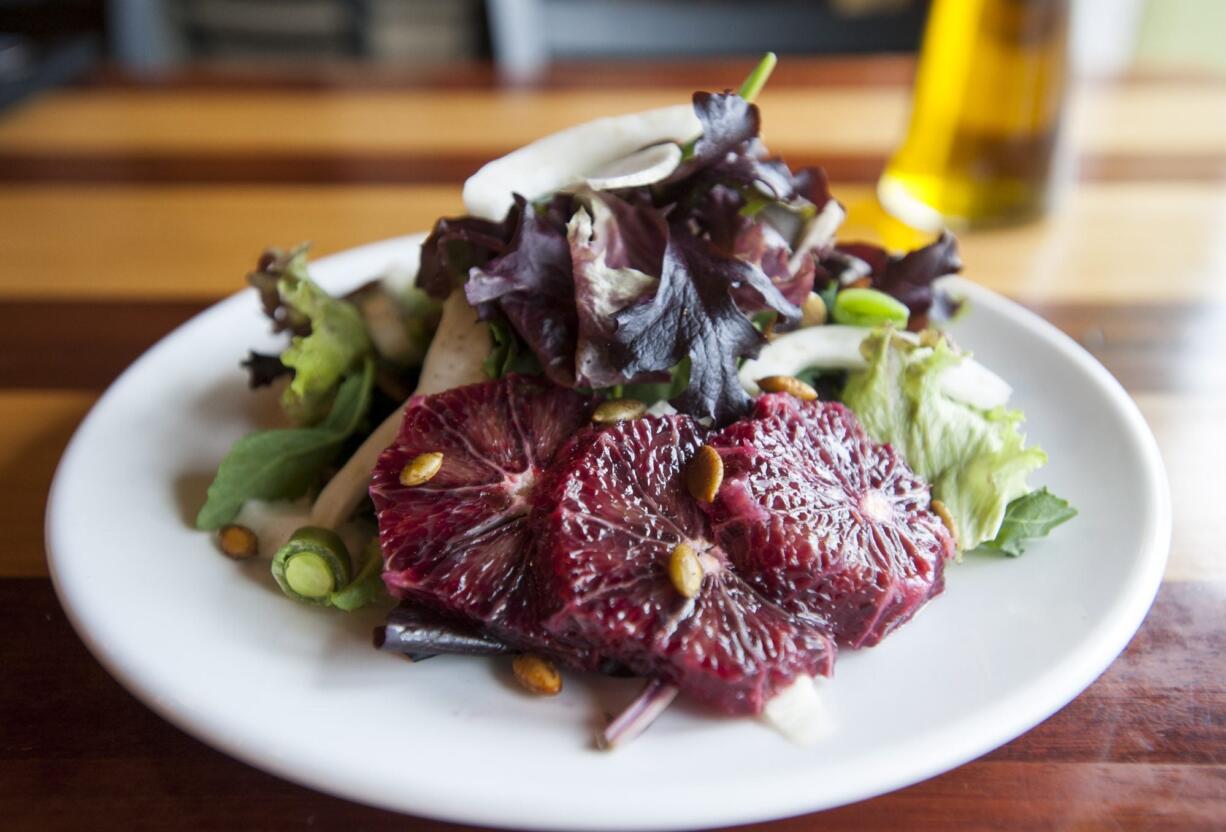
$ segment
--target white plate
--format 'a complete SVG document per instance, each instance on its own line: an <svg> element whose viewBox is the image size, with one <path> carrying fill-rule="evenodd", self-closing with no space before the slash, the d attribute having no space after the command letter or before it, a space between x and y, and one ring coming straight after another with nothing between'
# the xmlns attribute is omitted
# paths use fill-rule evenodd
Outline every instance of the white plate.
<svg viewBox="0 0 1226 832"><path fill-rule="evenodd" d="M1027 412L1029 437L1050 452L1051 464L1034 478L1072 501L1081 515L1020 559L972 557L948 570L947 589L923 613L877 648L841 656L827 694L835 731L815 748L795 747L756 721L715 718L676 706L634 744L609 755L589 748L601 712L629 699L636 686L627 680L569 679L561 697L545 701L517 693L501 662L444 657L414 666L367 646L374 614L344 614L295 604L278 595L264 563L233 564L190 525L209 475L228 447L271 402L248 394L238 364L249 347L274 344L250 291L217 304L157 344L117 381L85 420L65 454L52 489L47 525L52 573L62 603L84 642L117 679L166 719L241 760L313 788L390 809L464 822L543 829L633 829L713 826L769 819L840 805L911 784L973 759L1022 733L1067 703L1104 670L1140 625L1163 573L1170 535L1169 493L1155 441L1133 403L1114 379L1070 339L1012 302L966 283L973 310L954 327L958 340L1015 386L1015 403ZM350 288L396 261L415 261L414 239L404 237L319 260L314 273L331 289Z"/></svg>

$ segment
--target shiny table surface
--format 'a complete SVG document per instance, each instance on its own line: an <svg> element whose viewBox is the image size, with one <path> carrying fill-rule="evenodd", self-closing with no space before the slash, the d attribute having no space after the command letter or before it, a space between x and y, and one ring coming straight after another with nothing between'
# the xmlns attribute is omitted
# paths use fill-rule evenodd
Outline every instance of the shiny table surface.
<svg viewBox="0 0 1226 832"><path fill-rule="evenodd" d="M216 299L240 288L243 274L264 245L312 239L318 254L428 227L437 216L459 211L459 185L480 163L544 132L597 115L683 101L693 89L736 86L747 62L701 65L571 66L530 83L504 84L482 67L382 74L331 66L309 76L204 70L137 82L110 72L0 113L0 667L0 815L5 829L136 829L457 828L382 812L304 790L230 760L158 719L112 681L73 635L48 581L41 522L52 471L73 429L107 384L153 341ZM1073 97L1069 130L1079 165L1056 211L1039 223L961 234L967 275L1038 310L1095 354L1132 393L1159 439L1171 481L1175 523L1170 565L1150 616L1124 654L1087 692L1033 731L977 761L900 792L828 812L757 826L764 829L1221 829L1226 820L1226 409L1226 81L1192 77L1129 77L1083 83ZM823 163L851 216L848 234L872 234L878 219L871 184L904 128L911 64L900 59L787 60L760 100L768 144L795 164Z"/></svg>

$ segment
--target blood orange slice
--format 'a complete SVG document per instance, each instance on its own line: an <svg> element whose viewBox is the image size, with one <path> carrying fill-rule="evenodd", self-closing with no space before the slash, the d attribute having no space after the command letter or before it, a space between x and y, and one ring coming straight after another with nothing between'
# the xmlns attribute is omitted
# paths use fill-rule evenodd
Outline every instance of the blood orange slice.
<svg viewBox="0 0 1226 832"><path fill-rule="evenodd" d="M804 620L827 628L841 644L856 647L876 644L942 589L944 563L955 554L952 536L932 509L929 489L888 445L877 445L868 438L855 416L840 403L802 402L781 393L759 397L752 418L731 425L709 439L723 461L724 479L709 512L716 537L740 573L746 576L755 591L778 602Z"/></svg>
<svg viewBox="0 0 1226 832"><path fill-rule="evenodd" d="M702 429L686 416L635 419L575 439L537 497L536 527L540 541L536 561L544 628L557 639L583 644L641 674L665 680L696 698L731 713L758 713L771 696L798 675L828 673L833 659L833 643L819 628L798 620L755 588L755 576L745 573L715 541L706 517L682 484L684 467L703 442ZM696 595L686 598L670 578L669 563L677 545L691 546L704 572Z"/></svg>
<svg viewBox="0 0 1226 832"><path fill-rule="evenodd" d="M559 447L589 421L595 399L531 377L509 376L503 379L459 388L409 402L396 442L381 454L372 476L370 491L377 514L384 561L384 581L392 594L474 622L511 644L535 649L541 646L531 607L532 593L525 590L531 553L528 522L534 491ZM442 453L442 465L429 480L412 486L401 483L404 468L423 454Z"/></svg>

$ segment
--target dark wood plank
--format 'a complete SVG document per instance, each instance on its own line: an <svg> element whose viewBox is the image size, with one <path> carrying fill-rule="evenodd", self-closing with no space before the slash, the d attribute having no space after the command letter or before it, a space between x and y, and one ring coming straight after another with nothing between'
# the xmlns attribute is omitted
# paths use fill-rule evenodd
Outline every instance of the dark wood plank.
<svg viewBox="0 0 1226 832"><path fill-rule="evenodd" d="M0 303L0 388L72 389L95 390L102 389L149 346L208 305L211 298L192 301L135 301L121 300L55 301L23 300ZM1217 334L1226 328L1226 302L1138 305L1084 304L1044 304L1034 309L1081 343L1133 392L1209 393L1226 392L1226 348Z"/></svg>
<svg viewBox="0 0 1226 832"><path fill-rule="evenodd" d="M17 301L0 304L0 387L50 389L101 389L160 338L206 307L209 301L181 302L100 301L61 302Z"/></svg>
<svg viewBox="0 0 1226 832"><path fill-rule="evenodd" d="M898 793L834 811L769 825L775 830L828 829L1215 829L1226 823L1226 635L1219 625L1226 584L1177 583L1164 585L1145 625L1119 660L1082 697L1033 731L980 761ZM294 829L306 826L372 829L456 829L449 825L408 819L310 792L230 760L157 718L111 680L75 637L45 579L0 579L0 657L9 683L0 687L0 809L6 829L80 829L105 816L108 828L157 829L170 817L182 829Z"/></svg>

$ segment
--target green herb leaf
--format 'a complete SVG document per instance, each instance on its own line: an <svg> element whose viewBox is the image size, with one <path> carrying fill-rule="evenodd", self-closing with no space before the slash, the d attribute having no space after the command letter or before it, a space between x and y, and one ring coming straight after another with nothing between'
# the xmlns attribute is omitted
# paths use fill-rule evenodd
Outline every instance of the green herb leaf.
<svg viewBox="0 0 1226 832"><path fill-rule="evenodd" d="M543 373L540 363L532 353L522 342L512 328L503 320L490 321L491 351L483 365L484 372L490 379L497 379L512 373L538 375Z"/></svg>
<svg viewBox="0 0 1226 832"><path fill-rule="evenodd" d="M306 493L316 481L324 467L332 461L344 442L360 425L370 406L374 373L372 360L366 359L361 373L352 374L342 383L327 417L317 427L270 430L253 433L237 441L220 465L196 521L198 529L214 530L231 521L248 499L272 500L297 498Z"/></svg>
<svg viewBox="0 0 1226 832"><path fill-rule="evenodd" d="M999 531L994 539L983 544L983 548L993 549L1013 557L1022 555L1028 541L1046 536L1057 526L1075 517L1078 512L1065 500L1053 494L1045 487L1011 501L1008 505Z"/></svg>
<svg viewBox="0 0 1226 832"><path fill-rule="evenodd" d="M377 536L367 546L364 553L364 561L358 573L350 583L343 588L331 594L329 601L332 606L347 612L354 611L386 596L386 591L382 576L383 557Z"/></svg>

